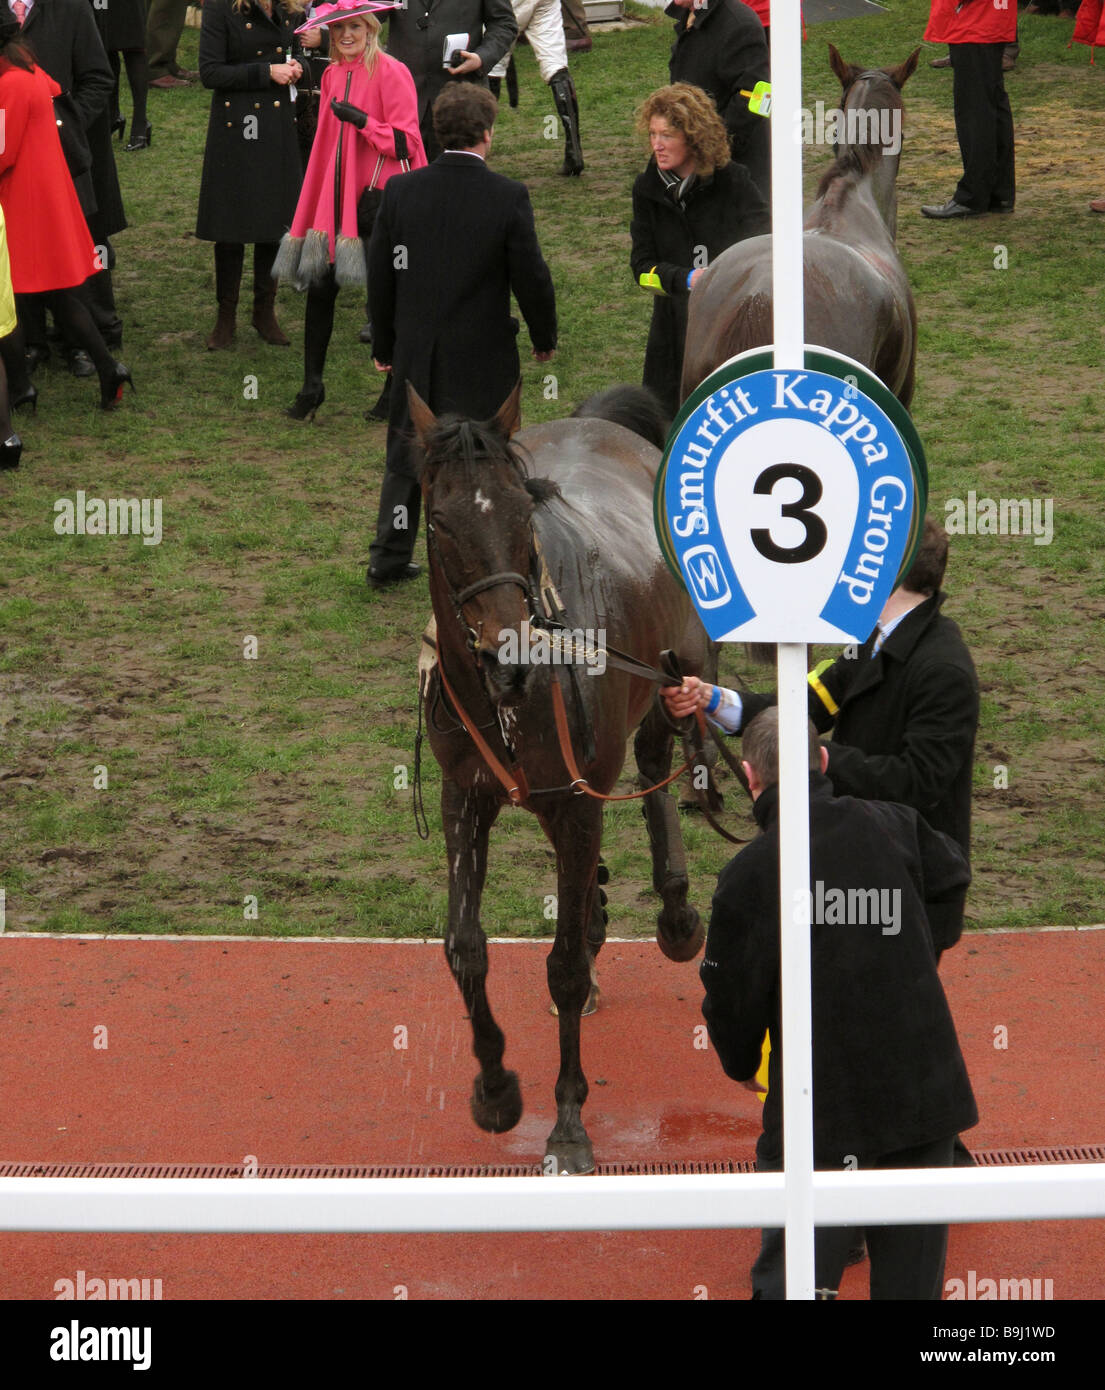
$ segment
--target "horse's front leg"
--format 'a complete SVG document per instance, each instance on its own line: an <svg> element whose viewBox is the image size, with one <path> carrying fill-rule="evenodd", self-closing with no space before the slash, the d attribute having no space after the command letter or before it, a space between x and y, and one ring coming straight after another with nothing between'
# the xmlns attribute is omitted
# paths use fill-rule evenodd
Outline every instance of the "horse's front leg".
<svg viewBox="0 0 1105 1390"><path fill-rule="evenodd" d="M489 832L501 806L496 795L476 789L462 789L454 782L445 778L442 791L442 811L449 866L449 920L445 940L446 958L460 989L471 1019L474 1053L480 1064L471 1099L472 1116L479 1127L494 1134L508 1131L516 1125L522 1114L522 1100L517 1075L501 1066L506 1041L491 1012L485 987L488 968L486 936L480 924L480 908L486 871Z"/></svg>
<svg viewBox="0 0 1105 1390"><path fill-rule="evenodd" d="M683 962L693 959L704 942L704 930L697 910L687 902L688 879L681 827L675 799L666 788L644 797L642 805L648 831L653 865L653 885L664 901L657 921L657 940L663 953L673 961ZM655 703L637 730L634 747L636 762L645 785L655 785L669 775L673 741L671 730Z"/></svg>
<svg viewBox="0 0 1105 1390"><path fill-rule="evenodd" d="M558 879L557 928L554 944L547 961L548 986L558 1014L561 1065L556 1086L557 1121L546 1143L546 1171L561 1174L583 1174L595 1169L592 1147L581 1118L581 1109L589 1093L580 1058L580 1018L591 987L591 966L587 935L597 890L597 872L602 830L602 807L600 802L581 796L572 798L558 816L545 825L557 853Z"/></svg>

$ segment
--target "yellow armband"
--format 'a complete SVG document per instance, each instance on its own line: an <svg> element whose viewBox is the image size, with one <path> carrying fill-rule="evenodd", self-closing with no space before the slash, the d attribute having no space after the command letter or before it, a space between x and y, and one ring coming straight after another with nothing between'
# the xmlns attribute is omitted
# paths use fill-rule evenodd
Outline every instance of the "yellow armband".
<svg viewBox="0 0 1105 1390"><path fill-rule="evenodd" d="M807 679L809 684L830 716L835 718L839 711L839 707L819 677L834 663L831 659L825 659L814 668L808 675Z"/></svg>
<svg viewBox="0 0 1105 1390"><path fill-rule="evenodd" d="M759 80L751 90L740 89L740 95L749 98L748 104L750 112L765 117L770 117L771 107L771 83Z"/></svg>

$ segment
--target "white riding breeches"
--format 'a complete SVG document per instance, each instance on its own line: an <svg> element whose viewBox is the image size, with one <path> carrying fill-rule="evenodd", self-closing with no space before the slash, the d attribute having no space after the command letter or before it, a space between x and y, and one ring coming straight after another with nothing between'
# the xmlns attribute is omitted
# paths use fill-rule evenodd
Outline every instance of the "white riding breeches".
<svg viewBox="0 0 1105 1390"><path fill-rule="evenodd" d="M562 18L560 0L511 0L520 34L525 33L537 59L542 79L546 83L558 72L569 65ZM490 76L501 78L505 76L509 52L491 71Z"/></svg>

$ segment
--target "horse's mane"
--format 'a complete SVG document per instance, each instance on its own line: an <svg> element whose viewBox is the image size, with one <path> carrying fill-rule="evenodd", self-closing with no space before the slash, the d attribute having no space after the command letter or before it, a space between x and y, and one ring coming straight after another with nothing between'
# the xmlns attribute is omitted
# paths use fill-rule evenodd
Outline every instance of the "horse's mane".
<svg viewBox="0 0 1105 1390"><path fill-rule="evenodd" d="M819 199L826 197L831 186L839 181L840 188L833 190L833 197L828 200L828 206L839 207L858 185L863 176L873 168L881 156L881 146L868 144L856 144L845 148L823 175L818 184L815 197Z"/></svg>
<svg viewBox="0 0 1105 1390"><path fill-rule="evenodd" d="M572 418L594 418L603 419L627 428L663 451L671 422L654 395L646 387L631 385L618 385L594 394L578 406L572 413Z"/></svg>
<svg viewBox="0 0 1105 1390"><path fill-rule="evenodd" d="M481 460L505 461L510 464L522 485L538 506L560 496L559 485L551 479L533 477L529 470L530 456L526 450L502 434L492 421L478 421L452 414L445 414L437 418L435 427L422 442L426 461L465 469L468 483L473 487L479 486L479 464Z"/></svg>

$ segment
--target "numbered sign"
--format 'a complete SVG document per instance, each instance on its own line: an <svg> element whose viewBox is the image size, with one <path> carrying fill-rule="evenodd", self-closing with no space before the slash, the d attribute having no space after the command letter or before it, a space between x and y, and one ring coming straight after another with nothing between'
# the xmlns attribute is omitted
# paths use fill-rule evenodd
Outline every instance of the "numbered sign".
<svg viewBox="0 0 1105 1390"><path fill-rule="evenodd" d="M787 642L863 642L870 633L898 577L900 564L916 528L914 474L910 454L892 421L876 402L845 379L815 370L765 370L742 375L738 365L712 375L708 394L694 393L668 442L657 486L657 522L662 547L677 569L712 639Z"/></svg>

